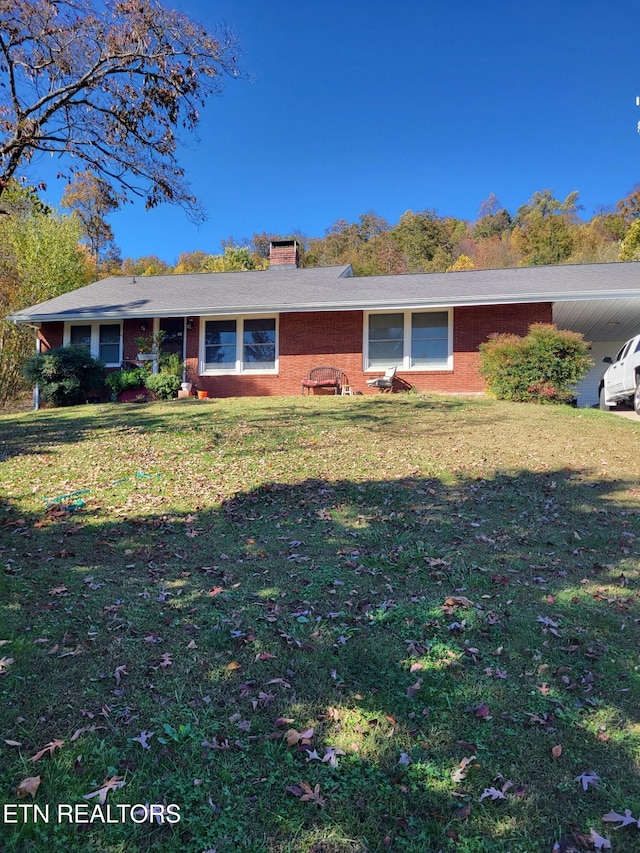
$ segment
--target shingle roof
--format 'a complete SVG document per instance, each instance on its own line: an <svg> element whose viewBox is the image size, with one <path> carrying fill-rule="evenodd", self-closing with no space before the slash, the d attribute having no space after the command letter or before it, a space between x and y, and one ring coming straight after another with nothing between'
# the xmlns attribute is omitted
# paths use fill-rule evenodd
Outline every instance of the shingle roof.
<svg viewBox="0 0 640 853"><path fill-rule="evenodd" d="M349 266L220 273L207 273L137 277L110 277L14 314L9 318L15 322L201 315L267 313L322 310L377 309L562 301L640 297L640 262L564 265L474 271L354 277Z"/></svg>

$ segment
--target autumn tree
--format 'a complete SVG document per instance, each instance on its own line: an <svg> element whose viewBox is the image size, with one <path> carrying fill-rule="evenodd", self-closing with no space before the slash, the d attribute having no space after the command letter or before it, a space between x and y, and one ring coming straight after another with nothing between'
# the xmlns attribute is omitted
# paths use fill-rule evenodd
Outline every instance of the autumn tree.
<svg viewBox="0 0 640 853"><path fill-rule="evenodd" d="M640 185L636 184L632 190L622 199L617 202L616 207L616 212L629 224L640 217Z"/></svg>
<svg viewBox="0 0 640 853"><path fill-rule="evenodd" d="M546 189L534 194L526 205L520 207L514 220L514 230L513 237L514 243L523 256L522 264L527 265L557 264L567 261L573 251L574 243L574 232L578 219L577 213L578 207L577 202L579 194L576 190L569 194L563 202L555 198L552 190Z"/></svg>
<svg viewBox="0 0 640 853"><path fill-rule="evenodd" d="M206 270L206 264L211 255L201 250L197 250L190 252L185 252L180 254L176 265L173 270L174 274L179 274L198 273Z"/></svg>
<svg viewBox="0 0 640 853"><path fill-rule="evenodd" d="M105 218L120 207L120 201L108 182L88 171L76 173L74 180L66 186L60 206L75 213L82 224L85 242L98 274L102 272L102 261L113 260L120 254L115 244L113 230Z"/></svg>
<svg viewBox="0 0 640 853"><path fill-rule="evenodd" d="M168 263L161 259L155 254L143 256L136 259L126 258L122 261L121 270L121 274L127 276L138 276L164 275L173 273L172 267Z"/></svg>
<svg viewBox="0 0 640 853"><path fill-rule="evenodd" d="M452 253L454 238L446 222L431 209L416 213L410 210L402 215L397 225L391 229L391 235L403 255L408 272L432 271L445 270L453 261Z"/></svg>
<svg viewBox="0 0 640 853"><path fill-rule="evenodd" d="M204 262L203 267L204 271L211 272L227 272L266 269L268 265L267 261L251 252L248 246L225 245L223 255L212 255Z"/></svg>
<svg viewBox="0 0 640 853"><path fill-rule="evenodd" d="M0 196L12 178L41 151L58 156L68 165L67 178L87 169L106 182L120 199L143 196L149 209L164 201L177 203L197 218L202 213L186 182L184 170L177 161L178 130L194 131L198 125L201 108L206 98L221 91L224 77L238 77L236 41L228 32L210 33L183 14L150 0L0 0Z"/></svg>
<svg viewBox="0 0 640 853"><path fill-rule="evenodd" d="M508 210L502 207L499 200L495 194L491 193L488 198L481 203L478 213L478 217L473 228L473 235L475 239L485 239L495 237L500 237L511 228L512 221Z"/></svg>
<svg viewBox="0 0 640 853"><path fill-rule="evenodd" d="M640 220L636 219L632 224L626 236L622 242L619 251L618 260L623 261L635 261L640 260Z"/></svg>
<svg viewBox="0 0 640 853"><path fill-rule="evenodd" d="M21 368L27 357L34 353L35 343L32 330L18 327L7 321L7 316L16 311L77 288L88 282L88 269L85 256L80 249L81 227L77 217L60 215L43 204L34 192L20 188L15 181L10 181L5 192L2 205L4 213L0 218L0 405L5 403L21 386Z"/></svg>

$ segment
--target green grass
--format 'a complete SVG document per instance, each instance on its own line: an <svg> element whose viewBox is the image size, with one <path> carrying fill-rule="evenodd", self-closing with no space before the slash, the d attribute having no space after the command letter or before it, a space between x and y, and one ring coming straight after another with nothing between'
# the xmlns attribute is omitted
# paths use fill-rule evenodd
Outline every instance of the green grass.
<svg viewBox="0 0 640 853"><path fill-rule="evenodd" d="M640 817L640 611L638 589L640 514L639 423L599 412L416 395L369 398L288 398L88 407L0 416L0 804L49 805L50 823L25 818L0 827L2 851L113 853L143 850L277 853L393 851L476 853L548 853L556 842L588 851L590 830L610 838L617 853L640 849L639 827L615 829L601 818L612 810ZM70 823L55 819L58 804L98 804L85 796L113 777L124 784L108 793L106 805L177 804L179 823ZM24 778L41 776L35 797L18 798L16 790ZM600 784L584 789L577 776L596 773ZM64 743L34 762L32 757L57 739ZM480 797L492 787L504 798Z"/></svg>

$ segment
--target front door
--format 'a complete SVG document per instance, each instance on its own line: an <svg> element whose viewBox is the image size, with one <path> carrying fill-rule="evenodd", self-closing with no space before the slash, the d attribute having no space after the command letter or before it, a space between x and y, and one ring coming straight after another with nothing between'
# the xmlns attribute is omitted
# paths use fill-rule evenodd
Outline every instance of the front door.
<svg viewBox="0 0 640 853"><path fill-rule="evenodd" d="M184 332L185 322L184 318L161 318L159 321L159 331L163 333L160 349L161 354L176 353L182 361L185 355L184 350Z"/></svg>

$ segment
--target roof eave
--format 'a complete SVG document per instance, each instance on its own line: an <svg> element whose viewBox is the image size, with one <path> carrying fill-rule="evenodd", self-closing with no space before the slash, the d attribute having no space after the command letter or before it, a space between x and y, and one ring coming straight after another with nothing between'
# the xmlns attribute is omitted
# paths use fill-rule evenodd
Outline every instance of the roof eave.
<svg viewBox="0 0 640 853"><path fill-rule="evenodd" d="M441 298L419 299L386 299L331 302L284 303L255 305L250 308L244 305L216 306L199 306L181 311L139 311L133 312L95 311L31 314L20 312L6 319L17 324L28 324L50 322L66 322L138 319L173 317L276 314L285 313L305 313L319 311L350 311L403 310L414 308L468 307L494 305L587 300L640 298L640 292L602 290L555 293L535 292L517 295L509 294L497 294L478 297L453 298L449 295Z"/></svg>

